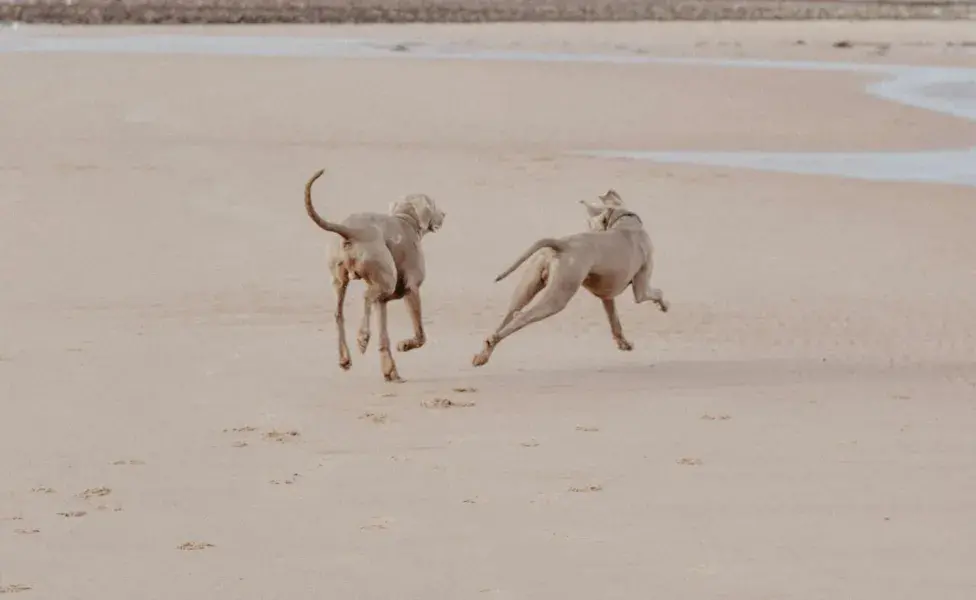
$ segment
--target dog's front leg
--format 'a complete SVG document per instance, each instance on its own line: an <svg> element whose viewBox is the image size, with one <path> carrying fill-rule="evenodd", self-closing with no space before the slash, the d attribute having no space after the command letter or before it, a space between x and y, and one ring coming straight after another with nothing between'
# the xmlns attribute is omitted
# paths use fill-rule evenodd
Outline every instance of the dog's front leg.
<svg viewBox="0 0 976 600"><path fill-rule="evenodd" d="M662 290L650 286L650 280L652 268L652 264L648 262L636 273L634 278L631 283L635 302L639 304L648 301L654 302L663 313L669 311L669 303L664 299Z"/></svg>
<svg viewBox="0 0 976 600"><path fill-rule="evenodd" d="M604 308L609 321L613 338L620 350L625 351L631 351L633 346L624 336L615 303L615 299L612 298L608 299L601 299Z"/></svg>
<svg viewBox="0 0 976 600"><path fill-rule="evenodd" d="M414 337L409 339L398 342L398 351L405 352L422 347L426 341L425 333L423 329L421 299L418 289L410 289L405 294L403 298L408 308L414 331Z"/></svg>
<svg viewBox="0 0 976 600"><path fill-rule="evenodd" d="M390 343L387 320L387 310L388 302L384 299L378 300L379 326L380 332L379 349L384 377L387 381L396 382L402 381L397 371L390 347Z"/></svg>

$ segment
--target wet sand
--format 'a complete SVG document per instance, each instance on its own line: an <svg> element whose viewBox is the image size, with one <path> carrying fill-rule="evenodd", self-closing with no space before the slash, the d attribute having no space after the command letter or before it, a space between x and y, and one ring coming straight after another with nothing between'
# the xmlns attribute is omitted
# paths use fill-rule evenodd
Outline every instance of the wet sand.
<svg viewBox="0 0 976 600"><path fill-rule="evenodd" d="M746 598L971 599L974 589L976 372L975 191L963 185L903 183L572 156L579 149L818 151L938 150L976 146L973 122L866 95L873 74L654 65L230 56L0 53L0 388L5 408L0 424L0 588L31 598L621 598ZM432 194L449 214L443 230L425 239L429 278L422 289L428 346L396 357L405 384L385 384L374 345L345 374L337 367L332 291L324 265L326 238L303 214L302 185L321 166L328 170L315 189L319 211L337 218L356 210L384 210L392 199L415 190ZM576 201L615 188L646 223L657 247L654 281L673 305L666 316L623 295L617 305L634 352L617 351L598 301L581 292L564 312L507 339L484 368L469 361L502 315L515 281L492 284L493 277L536 238L580 231L585 218ZM703 48L697 25L628 31L666 55L971 65L972 58L947 44L960 29L908 23L845 25L846 38L894 41L885 57L868 48L835 49L818 25L726 26ZM367 37L393 44L416 39L500 49L600 52L622 31L606 24L563 28L494 25L466 28L299 29L297 35ZM410 335L406 308L398 302L390 310L393 341ZM362 286L354 285L346 309L351 333L360 319ZM25 29L17 35L75 36L75 30Z"/></svg>

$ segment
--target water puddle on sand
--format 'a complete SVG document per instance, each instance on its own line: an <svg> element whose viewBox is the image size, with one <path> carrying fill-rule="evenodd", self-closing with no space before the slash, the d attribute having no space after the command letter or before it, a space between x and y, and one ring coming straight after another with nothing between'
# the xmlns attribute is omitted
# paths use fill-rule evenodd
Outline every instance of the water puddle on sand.
<svg viewBox="0 0 976 600"><path fill-rule="evenodd" d="M621 54L582 54L458 49L421 43L329 38L271 36L143 35L94 37L77 37L32 35L28 26L0 31L0 53L33 53L172 54L281 57L439 59L482 61L580 62L623 64L663 64L736 68L831 71L877 74L885 78L881 81L867 85L866 93L894 102L976 121L976 68L927 67L834 62L757 60L751 59L668 58ZM787 173L828 175L875 181L948 183L976 186L976 149L968 149L908 152L803 153L793 152L653 152L605 149L570 152L577 155L752 169Z"/></svg>

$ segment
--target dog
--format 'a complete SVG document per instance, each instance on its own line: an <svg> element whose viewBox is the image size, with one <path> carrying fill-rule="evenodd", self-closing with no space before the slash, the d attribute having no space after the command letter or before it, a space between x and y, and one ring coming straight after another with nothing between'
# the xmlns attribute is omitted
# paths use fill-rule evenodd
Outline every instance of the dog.
<svg viewBox="0 0 976 600"><path fill-rule="evenodd" d="M610 325L612 337L621 351L631 351L634 345L625 338L614 300L631 285L635 303L654 302L663 313L670 309L661 290L650 286L654 248L639 216L626 208L618 193L611 189L599 197L600 205L581 200L588 214L588 231L556 239L548 238L540 239L527 250L506 270L495 278L495 282L501 281L531 257L535 256L512 296L507 312L495 332L486 339L482 350L471 360L475 367L487 364L493 351L502 340L531 324L549 317L563 310L582 286L602 301ZM528 310L522 310L541 292L539 300Z"/></svg>
<svg viewBox="0 0 976 600"><path fill-rule="evenodd" d="M360 352L365 353L371 336L370 323L372 306L376 304L379 315L379 348L382 372L386 381L401 382L390 348L387 320L387 305L390 301L403 299L408 307L414 330L414 337L399 342L397 348L402 353L422 347L426 341L422 318L420 288L425 278L425 264L421 241L426 234L438 231L443 225L446 215L427 194L411 194L390 204L388 214L365 212L352 214L340 223L333 223L321 217L313 207L311 193L314 182L324 173L324 169L314 173L305 185L305 204L307 213L314 223L324 230L337 234L330 245L328 263L336 299L335 320L338 332L339 368L349 370L352 363L345 332L344 303L350 280L363 280L366 285L364 311L357 339Z"/></svg>

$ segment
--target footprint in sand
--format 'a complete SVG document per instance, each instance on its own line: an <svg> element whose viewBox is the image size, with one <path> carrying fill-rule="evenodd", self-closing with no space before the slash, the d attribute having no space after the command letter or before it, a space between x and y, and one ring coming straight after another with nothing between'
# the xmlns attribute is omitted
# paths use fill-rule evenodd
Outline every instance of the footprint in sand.
<svg viewBox="0 0 976 600"><path fill-rule="evenodd" d="M102 486L100 487L89 488L77 494L78 497L87 500L93 498L106 496L112 493L111 489L107 487Z"/></svg>
<svg viewBox="0 0 976 600"><path fill-rule="evenodd" d="M300 436L299 432L295 430L280 431L276 429L272 429L264 434L263 438L268 441L273 441L281 443Z"/></svg>
<svg viewBox="0 0 976 600"><path fill-rule="evenodd" d="M445 398L434 398L421 401L421 406L430 409L442 409L458 407L459 408L475 407L476 403L471 401L456 401Z"/></svg>
<svg viewBox="0 0 976 600"><path fill-rule="evenodd" d="M602 486L598 484L593 484L585 486L579 487L575 486L569 488L569 492L580 493L596 492L604 490Z"/></svg>
<svg viewBox="0 0 976 600"><path fill-rule="evenodd" d="M57 515L67 518L78 518L83 517L87 515L87 511L82 511L74 511L58 512Z"/></svg>
<svg viewBox="0 0 976 600"><path fill-rule="evenodd" d="M393 523L393 519L384 517L373 517L369 523L360 527L360 531L375 530L387 530Z"/></svg>
<svg viewBox="0 0 976 600"><path fill-rule="evenodd" d="M226 428L221 431L224 433L247 433L256 431L256 427L247 425L243 426L230 428Z"/></svg>
<svg viewBox="0 0 976 600"><path fill-rule="evenodd" d="M384 413L374 413L370 411L367 411L358 418L361 420L367 420L373 423L380 424L384 424L388 422L388 415Z"/></svg>
<svg viewBox="0 0 976 600"><path fill-rule="evenodd" d="M115 466L131 465L132 466L142 466L146 464L143 460L133 459L131 460L121 460L113 461L111 464Z"/></svg>
<svg viewBox="0 0 976 600"><path fill-rule="evenodd" d="M688 457L684 457L676 461L678 465L691 466L700 466L704 463L701 459Z"/></svg>
<svg viewBox="0 0 976 600"><path fill-rule="evenodd" d="M39 529L33 528L35 529L15 529L14 532L19 535L32 535L40 533Z"/></svg>
<svg viewBox="0 0 976 600"><path fill-rule="evenodd" d="M244 434L257 431L257 428L249 425L243 425L243 426L224 428L221 433L231 433ZM232 447L241 448L248 446L248 442L241 440L237 440L231 444Z"/></svg>
<svg viewBox="0 0 976 600"><path fill-rule="evenodd" d="M215 547L213 544L207 542L195 541L189 541L181 544L176 548L183 551L191 551L202 550Z"/></svg>
<svg viewBox="0 0 976 600"><path fill-rule="evenodd" d="M520 446L528 448L534 448L539 446L540 445L538 441L534 440L529 440L531 441L522 442L521 441Z"/></svg>
<svg viewBox="0 0 976 600"><path fill-rule="evenodd" d="M272 480L269 482L273 485L291 485L297 482L297 479L302 476L298 473L293 473L291 477L286 479L280 480Z"/></svg>
<svg viewBox="0 0 976 600"><path fill-rule="evenodd" d="M576 426L575 430L579 432L600 432L599 428L590 426L585 426L580 425Z"/></svg>
<svg viewBox="0 0 976 600"><path fill-rule="evenodd" d="M473 393L477 392L477 388L471 387L456 387L452 390L457 393Z"/></svg>
<svg viewBox="0 0 976 600"><path fill-rule="evenodd" d="M31 586L26 585L22 584L12 584L8 585L4 585L0 586L0 594L10 594L28 591L32 589Z"/></svg>
<svg viewBox="0 0 976 600"><path fill-rule="evenodd" d="M57 492L52 488L43 486L39 486L31 489L31 493L52 494Z"/></svg>
<svg viewBox="0 0 976 600"><path fill-rule="evenodd" d="M717 420L721 420L723 421L731 419L731 415L723 414L716 416L711 415L706 413L701 416L701 420L707 420L712 421Z"/></svg>

